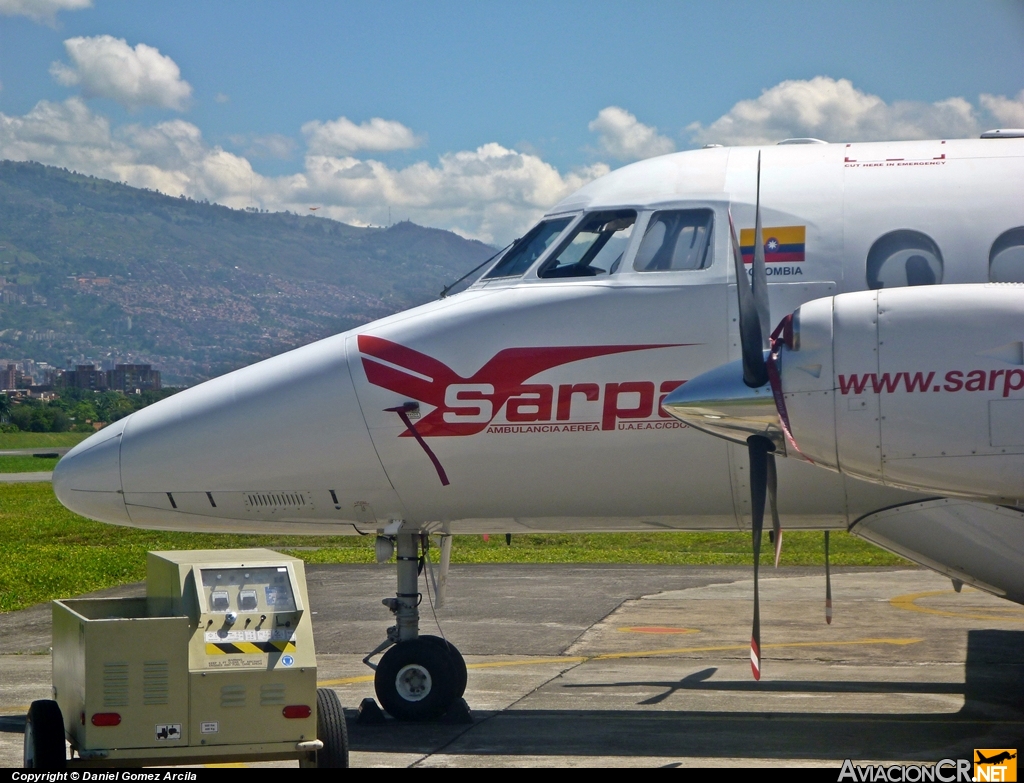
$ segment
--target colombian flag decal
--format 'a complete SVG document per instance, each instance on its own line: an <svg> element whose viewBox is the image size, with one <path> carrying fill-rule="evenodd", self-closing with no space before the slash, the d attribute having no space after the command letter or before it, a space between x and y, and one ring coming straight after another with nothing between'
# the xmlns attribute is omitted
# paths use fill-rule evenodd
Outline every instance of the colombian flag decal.
<svg viewBox="0 0 1024 783"><path fill-rule="evenodd" d="M786 226L782 227L763 227L765 257L766 263L797 263L805 261L805 244L806 226ZM754 229L741 229L740 236L741 253L745 264L749 264L753 262L754 240Z"/></svg>

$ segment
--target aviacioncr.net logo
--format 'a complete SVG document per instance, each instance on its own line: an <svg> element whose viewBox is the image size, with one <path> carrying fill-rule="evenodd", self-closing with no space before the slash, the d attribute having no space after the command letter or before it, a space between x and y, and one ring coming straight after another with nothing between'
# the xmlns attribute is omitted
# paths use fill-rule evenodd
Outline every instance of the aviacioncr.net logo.
<svg viewBox="0 0 1024 783"><path fill-rule="evenodd" d="M950 759L946 758L932 764L855 765L848 759L844 760L838 779L839 783L847 781L855 783L969 783L973 781L971 760L964 759Z"/></svg>

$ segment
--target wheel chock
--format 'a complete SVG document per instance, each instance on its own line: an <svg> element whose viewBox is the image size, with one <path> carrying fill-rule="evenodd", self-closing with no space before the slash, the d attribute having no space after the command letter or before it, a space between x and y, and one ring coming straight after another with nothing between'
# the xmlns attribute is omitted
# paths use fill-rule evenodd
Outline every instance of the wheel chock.
<svg viewBox="0 0 1024 783"><path fill-rule="evenodd" d="M474 723L472 713L465 699L460 698L447 710L445 714L436 721L441 724L449 724L462 725Z"/></svg>
<svg viewBox="0 0 1024 783"><path fill-rule="evenodd" d="M355 723L358 725L379 725L384 724L387 720L386 716L377 703L373 698L367 697L362 700L358 708Z"/></svg>

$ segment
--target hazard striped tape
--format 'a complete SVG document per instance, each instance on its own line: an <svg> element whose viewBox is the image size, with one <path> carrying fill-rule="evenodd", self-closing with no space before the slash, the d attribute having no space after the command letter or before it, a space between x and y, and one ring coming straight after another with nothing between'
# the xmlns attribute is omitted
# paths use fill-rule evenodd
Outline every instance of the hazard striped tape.
<svg viewBox="0 0 1024 783"><path fill-rule="evenodd" d="M296 648L295 643L290 641L269 641L265 642L206 643L206 655L253 654L294 652Z"/></svg>

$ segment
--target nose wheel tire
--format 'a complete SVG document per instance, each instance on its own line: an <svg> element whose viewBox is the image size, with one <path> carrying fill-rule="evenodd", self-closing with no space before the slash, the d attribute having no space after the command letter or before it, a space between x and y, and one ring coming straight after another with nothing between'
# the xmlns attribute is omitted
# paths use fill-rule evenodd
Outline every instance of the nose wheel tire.
<svg viewBox="0 0 1024 783"><path fill-rule="evenodd" d="M38 700L31 703L27 716L24 737L23 766L28 769L53 770L62 770L66 768L67 758L63 717L58 704L51 700Z"/></svg>
<svg viewBox="0 0 1024 783"><path fill-rule="evenodd" d="M439 646L452 662L454 672L456 677L455 682L453 702L463 697L466 688L468 675L465 661L459 650L449 641L440 637L428 635L420 635L419 640Z"/></svg>
<svg viewBox="0 0 1024 783"><path fill-rule="evenodd" d="M444 714L457 698L456 694L460 680L453 656L438 637L420 637L393 646L385 653L377 667L374 683L377 697L385 711L398 720L419 721L434 719Z"/></svg>

